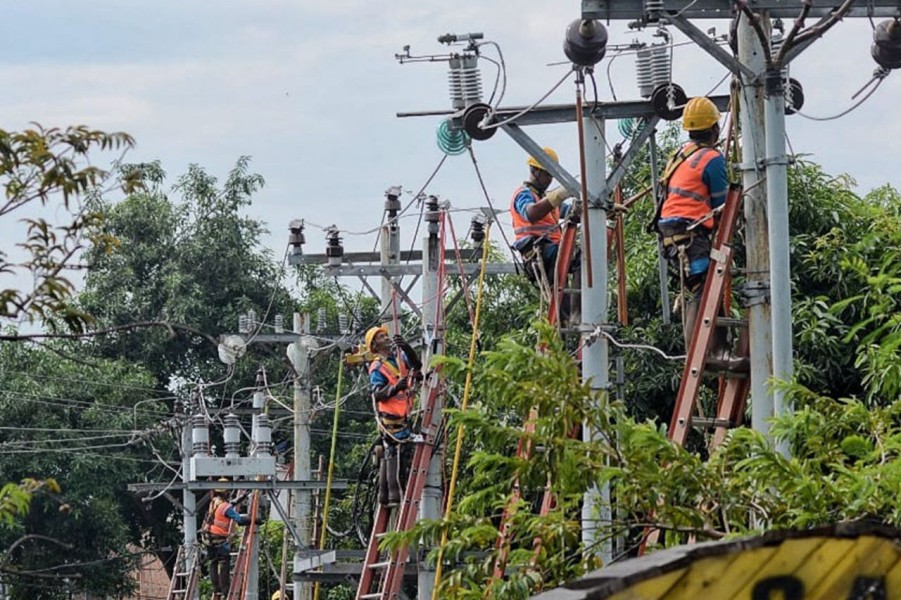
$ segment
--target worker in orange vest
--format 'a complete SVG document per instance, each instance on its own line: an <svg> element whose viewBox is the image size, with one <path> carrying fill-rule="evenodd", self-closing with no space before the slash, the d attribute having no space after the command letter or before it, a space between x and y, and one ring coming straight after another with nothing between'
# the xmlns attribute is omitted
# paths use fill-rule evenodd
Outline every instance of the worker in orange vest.
<svg viewBox="0 0 901 600"><path fill-rule="evenodd" d="M399 335L394 336L393 345L387 329L383 327L373 327L365 334L365 344L369 351L377 357L369 365L370 382L376 417L382 440L382 457L379 464L379 502L386 505L397 505L400 501L404 469L402 464L399 446L407 447L414 437L412 429L411 416L415 395L413 389L421 379L422 363L413 348Z"/></svg>
<svg viewBox="0 0 901 600"><path fill-rule="evenodd" d="M715 104L707 97L694 97L685 104L682 120L683 129L688 132L689 139L668 161L662 179L665 196L655 220L671 270L681 289L683 318L683 333L687 352L689 348L700 305L700 301L710 262L711 240L715 225L714 211L722 206L726 200L729 184L724 155L716 148L720 134L720 114ZM717 327L707 364L712 366L730 370L747 370L748 358L734 357L729 348L725 330Z"/></svg>
<svg viewBox="0 0 901 600"><path fill-rule="evenodd" d="M231 547L229 541L233 522L243 526L249 524L250 520L248 515L239 514L232 505L226 500L227 491L223 489L213 489L211 495L211 500L202 531L205 543L208 547L210 576L213 588L212 600L222 600L228 594L230 583L230 557ZM225 482L229 480L222 478L219 482Z"/></svg>
<svg viewBox="0 0 901 600"><path fill-rule="evenodd" d="M513 223L515 238L513 246L522 256L527 277L547 294L553 287L559 245L562 237L560 220L565 218L572 207L571 203L563 203L573 195L563 186L547 191L554 178L538 158L530 156L527 161L530 173L529 179L514 191L510 206L510 212ZM565 317L571 313L570 304L575 304L575 300L564 295L560 316ZM579 265L578 254L574 253L569 273L578 273ZM557 153L551 148L545 146L544 152L555 163L559 162Z"/></svg>

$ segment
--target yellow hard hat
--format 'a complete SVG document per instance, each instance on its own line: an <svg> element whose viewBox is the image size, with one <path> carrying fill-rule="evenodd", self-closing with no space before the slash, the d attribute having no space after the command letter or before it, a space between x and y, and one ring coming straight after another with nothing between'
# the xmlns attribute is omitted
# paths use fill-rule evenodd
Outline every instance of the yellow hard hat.
<svg viewBox="0 0 901 600"><path fill-rule="evenodd" d="M702 131L710 128L720 120L720 113L715 104L709 99L705 97L696 97L690 99L685 106L683 114L683 129L686 131Z"/></svg>
<svg viewBox="0 0 901 600"><path fill-rule="evenodd" d="M372 343L379 332L382 332L388 335L388 331L385 327L379 326L370 328L365 335L365 346L370 352L374 352L372 347Z"/></svg>
<svg viewBox="0 0 901 600"><path fill-rule="evenodd" d="M538 168L547 171L547 168L541 164L539 160L532 156L530 156L527 161L527 163L529 166ZM544 147L543 150L555 163L559 163L559 159L556 151L549 147Z"/></svg>
<svg viewBox="0 0 901 600"><path fill-rule="evenodd" d="M271 599L272 600L282 600L282 596L281 591L277 590L272 594Z"/></svg>
<svg viewBox="0 0 901 600"><path fill-rule="evenodd" d="M227 490L219 488L217 488L212 491L217 494L224 494L228 491ZM229 482L229 479L222 477L217 480L217 483L220 483Z"/></svg>

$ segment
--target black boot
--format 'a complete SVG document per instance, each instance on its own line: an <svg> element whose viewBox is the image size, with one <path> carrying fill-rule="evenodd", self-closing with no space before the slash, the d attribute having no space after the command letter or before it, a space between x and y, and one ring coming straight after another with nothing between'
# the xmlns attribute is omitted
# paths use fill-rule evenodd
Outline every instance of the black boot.
<svg viewBox="0 0 901 600"><path fill-rule="evenodd" d="M712 338L706 361L707 368L724 371L745 372L749 371L749 358L736 356L732 353L729 343L726 329L718 326L712 333ZM688 301L683 303L684 319L683 333L685 341L685 349L687 355L690 350L690 346L700 306L700 296L694 295Z"/></svg>
<svg viewBox="0 0 901 600"><path fill-rule="evenodd" d="M387 506L397 506L401 501L401 495L399 479L398 458L398 449L395 447L386 447L383 462L385 466L385 478L387 482Z"/></svg>

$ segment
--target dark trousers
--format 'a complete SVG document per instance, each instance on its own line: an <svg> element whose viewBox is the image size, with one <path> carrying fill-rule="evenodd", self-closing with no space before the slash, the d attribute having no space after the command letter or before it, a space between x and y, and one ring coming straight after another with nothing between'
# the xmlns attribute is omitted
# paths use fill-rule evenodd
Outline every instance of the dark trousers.
<svg viewBox="0 0 901 600"><path fill-rule="evenodd" d="M230 585L230 546L226 541L218 544L215 543L210 546L209 571L214 593L220 594L224 595L228 593Z"/></svg>

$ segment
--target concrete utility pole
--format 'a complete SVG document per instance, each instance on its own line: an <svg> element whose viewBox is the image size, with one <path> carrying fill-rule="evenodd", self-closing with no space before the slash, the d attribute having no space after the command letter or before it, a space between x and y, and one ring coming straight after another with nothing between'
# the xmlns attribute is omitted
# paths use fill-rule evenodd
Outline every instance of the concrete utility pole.
<svg viewBox="0 0 901 600"><path fill-rule="evenodd" d="M292 359L296 377L294 384L294 481L309 481L311 477L310 448L310 423L311 401L310 374L310 354L315 346L315 341L309 335L309 323L305 322L299 313L293 313L293 331L298 337ZM302 546L295 551L295 573L299 570L297 566L303 557L305 552L312 550L311 527L311 517L312 495L310 489L299 489L294 492L294 524ZM293 600L308 600L312 589L309 582L294 582Z"/></svg>
<svg viewBox="0 0 901 600"><path fill-rule="evenodd" d="M400 229L397 217L400 207L399 195L401 191L399 187L391 188L386 192L385 213L387 220L386 224L382 226L380 237L380 264L385 267L399 264L400 258ZM391 278L386 275L381 277L381 319L383 324L392 336L401 333L395 326L393 315L394 290Z"/></svg>
<svg viewBox="0 0 901 600"><path fill-rule="evenodd" d="M769 437L769 420L773 415L773 398L768 389L773 364L772 311L769 294L770 268L769 251L770 243L766 204L766 189L762 180L766 151L764 141L764 96L763 81L760 77L753 79L744 77L739 95L742 138L742 183L745 191L744 207L747 271L746 279L750 346L750 364L752 415L752 428ZM740 19L737 36L739 60L756 73L763 73L766 68L765 54L759 37L747 19ZM769 19L765 19L763 26L769 30Z"/></svg>
<svg viewBox="0 0 901 600"><path fill-rule="evenodd" d="M439 275L440 255L439 222L441 218L437 198L430 196L427 201L425 220L427 224L427 234L423 240L423 251L422 320L424 345L423 364L427 366L434 356L444 353L443 291L440 287ZM440 519L442 512L442 477L444 457L440 447L435 447L431 459L421 502L419 519ZM419 600L431 600L435 583L435 568L420 560L417 592ZM443 395L439 392L433 409L432 424L441 424L443 405ZM430 385L422 385L420 407L424 406L428 400Z"/></svg>
<svg viewBox="0 0 901 600"><path fill-rule="evenodd" d="M587 338L598 326L603 327L607 324L608 314L607 214L605 208L607 197L604 129L605 121L596 117L576 115L583 119L587 190L590 197L597 201L582 200L588 203L588 230L593 237L592 244L582 244L583 253L590 245L591 256L583 256L581 264L581 276L582 320L587 330L583 335ZM582 539L585 547L597 547L598 522L607 523L611 522L611 512L609 486L603 489L591 488L585 494L582 511ZM592 389L607 395L609 388L608 341L601 335L593 344L585 344L582 353L582 380L590 383ZM607 540L600 544L600 555L605 564L612 562L612 540ZM583 440L587 442L597 439L599 432L583 427ZM586 231L583 223L582 232Z"/></svg>
<svg viewBox="0 0 901 600"><path fill-rule="evenodd" d="M176 567L175 571L188 572L186 566L190 564L192 556L198 553L197 532L196 497L186 486L182 493L183 538L184 550L183 556L184 564ZM190 410L185 410L182 421L182 482L186 484L191 478L191 458L193 445L191 421L189 414ZM198 591L195 587L193 600L198 598Z"/></svg>

